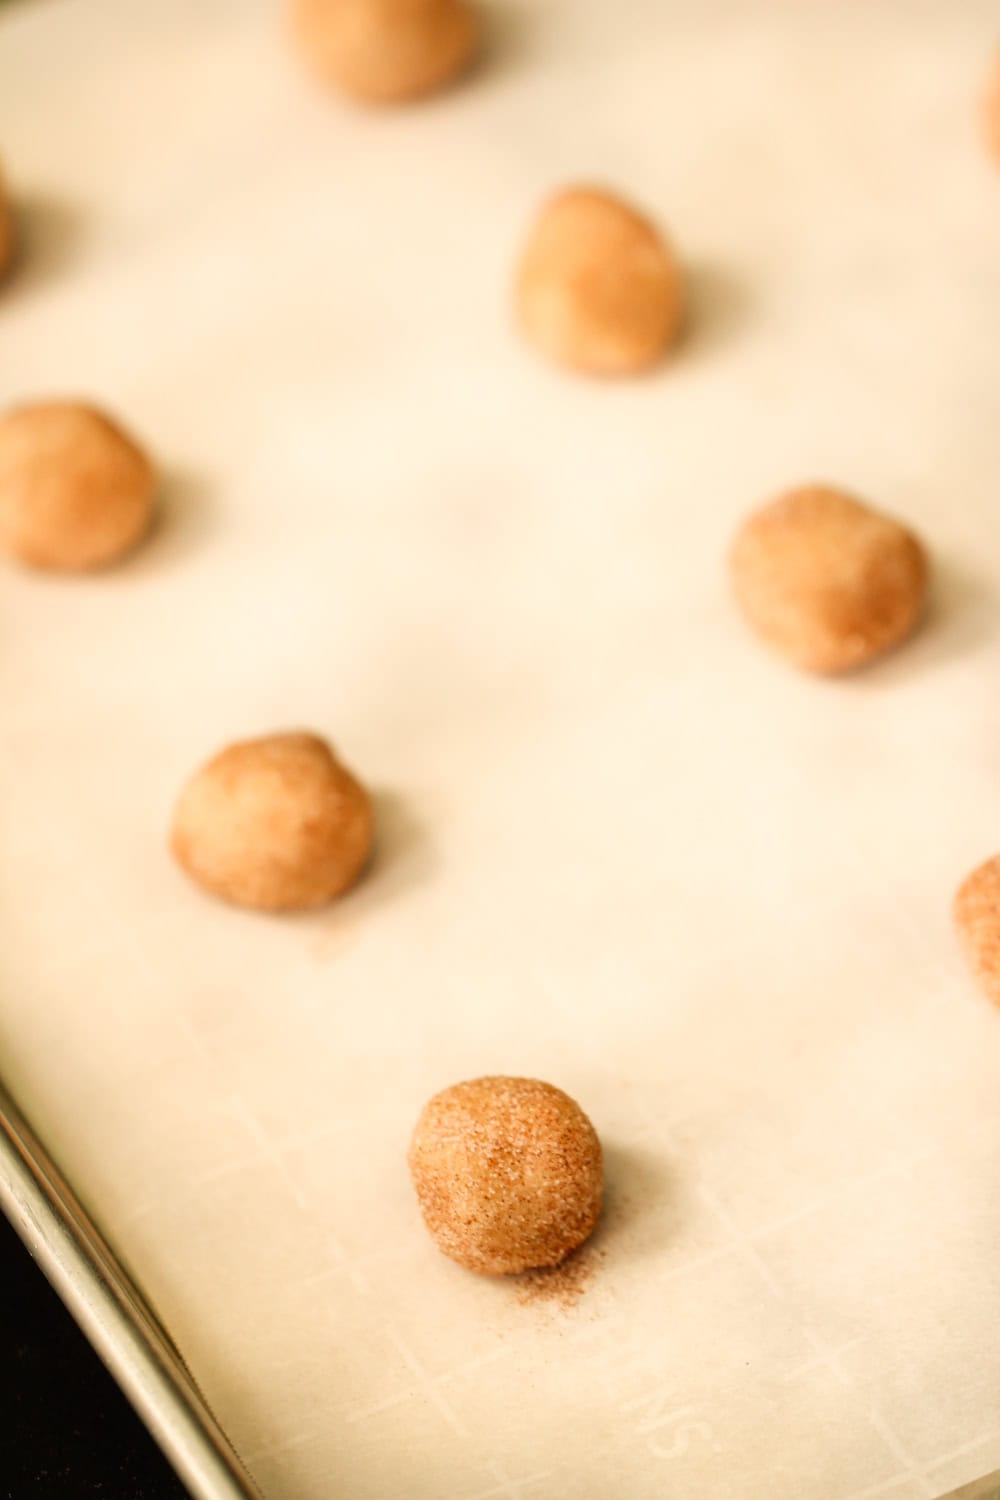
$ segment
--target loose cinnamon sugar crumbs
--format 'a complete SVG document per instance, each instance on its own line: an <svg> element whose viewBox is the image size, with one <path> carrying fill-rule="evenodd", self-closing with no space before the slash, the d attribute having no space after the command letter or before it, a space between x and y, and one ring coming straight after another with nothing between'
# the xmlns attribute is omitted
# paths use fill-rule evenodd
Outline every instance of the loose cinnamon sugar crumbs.
<svg viewBox="0 0 1000 1500"><path fill-rule="evenodd" d="M487 1077L455 1085L430 1099L418 1122L410 1149L410 1167L424 1220L442 1252L472 1270L497 1276L558 1265L591 1234L600 1214L603 1186L602 1152L597 1135L582 1109L562 1091L536 1079Z"/></svg>
<svg viewBox="0 0 1000 1500"><path fill-rule="evenodd" d="M606 1252L585 1246L554 1267L537 1268L526 1272L517 1278L517 1302L523 1306L545 1303L555 1304L567 1311L576 1306L586 1291Z"/></svg>

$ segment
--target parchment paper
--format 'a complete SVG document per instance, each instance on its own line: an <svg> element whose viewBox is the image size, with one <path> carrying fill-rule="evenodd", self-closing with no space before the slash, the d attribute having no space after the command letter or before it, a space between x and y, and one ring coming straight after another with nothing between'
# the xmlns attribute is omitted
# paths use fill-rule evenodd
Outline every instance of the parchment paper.
<svg viewBox="0 0 1000 1500"><path fill-rule="evenodd" d="M4 571L0 588L0 1044L13 1083L142 1279L272 1500L664 1497L805 1500L930 1497L1000 1466L1000 1021L964 974L947 911L958 879L1000 845L1000 338L1000 178L983 153L974 111L995 43L996 7L976 0L495 0L489 64L446 100L382 115L327 99L302 78L265 0L37 0L0 14L0 146L24 210L24 265L0 296L0 399L73 392L108 403L150 442L167 472L161 533L129 567L78 583ZM584 1297L569 1310L462 1272L437 1254L418 1220L404 1164L409 1129L432 1090L490 1070L540 1075L579 1097L607 1143L609 1204ZM908 518L930 541L939 580L931 620L911 648L848 683L804 680L750 640L730 605L722 558L737 518L775 490L815 476L843 484ZM301 724L326 732L379 795L378 866L337 910L303 920L266 920L213 905L172 867L163 840L174 796L193 767L230 738ZM536 205L553 186L580 178L621 186L670 226L690 271L690 336L661 375L611 387L564 377L524 349L509 318L509 275Z"/></svg>

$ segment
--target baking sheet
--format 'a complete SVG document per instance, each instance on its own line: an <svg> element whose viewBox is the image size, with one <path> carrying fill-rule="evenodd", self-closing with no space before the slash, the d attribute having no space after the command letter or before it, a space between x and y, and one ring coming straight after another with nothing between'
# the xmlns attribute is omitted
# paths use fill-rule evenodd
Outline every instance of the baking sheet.
<svg viewBox="0 0 1000 1500"><path fill-rule="evenodd" d="M1000 845L996 500L1000 367L1000 185L975 136L974 103L995 41L992 5L798 0L496 0L490 65L447 100L379 115L326 100L300 78L264 0L7 3L0 15L0 145L23 206L28 253L0 302L0 399L76 391L116 407L154 447L167 471L162 532L129 568L81 583L4 573L0 597L1 1045L12 1083L138 1273L269 1498L702 1496L811 1500L932 1497L1000 1465L1000 1026L965 978L948 923L949 896L965 869ZM584 1294L572 1308L465 1274L436 1255L418 1222L403 1162L411 1123L430 1091L485 1070L539 1074L579 1097L607 1143L609 1204ZM841 685L801 680L748 641L731 609L720 559L739 515L778 487L816 475L856 488L924 531L938 563L938 596L925 634L891 662ZM378 793L381 851L369 881L334 911L301 920L263 920L215 906L184 882L163 853L170 804L191 767L228 738L292 724L326 731ZM531 358L509 325L510 269L535 204L554 184L582 177L622 185L669 223L691 272L691 333L673 365L652 379L610 387L567 379Z"/></svg>

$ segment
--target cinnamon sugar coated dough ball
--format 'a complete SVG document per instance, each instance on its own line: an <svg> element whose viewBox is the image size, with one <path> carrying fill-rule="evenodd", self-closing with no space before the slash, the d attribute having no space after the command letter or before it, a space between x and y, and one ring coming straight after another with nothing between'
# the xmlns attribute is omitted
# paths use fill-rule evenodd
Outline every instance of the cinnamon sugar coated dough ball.
<svg viewBox="0 0 1000 1500"><path fill-rule="evenodd" d="M1000 856L995 856L976 868L961 885L954 901L954 916L957 929L971 967L986 994L994 1004L1000 1007Z"/></svg>
<svg viewBox="0 0 1000 1500"><path fill-rule="evenodd" d="M985 138L989 150L996 162L1000 165L1000 51L995 56L988 86L983 100L982 115Z"/></svg>
<svg viewBox="0 0 1000 1500"><path fill-rule="evenodd" d="M202 887L233 904L268 911L306 909L326 904L352 886L364 867L372 846L373 818L369 795L322 739L310 733L290 732L232 744L197 771L182 793L175 813L171 843L178 862Z"/></svg>
<svg viewBox="0 0 1000 1500"><path fill-rule="evenodd" d="M590 1235L600 1215L603 1185L602 1148L592 1125L578 1105L558 1088L530 1078L487 1077L451 1086L428 1101L417 1124L409 1153L410 1167L424 1221L442 1252L468 1269L500 1276L558 1264Z"/></svg>
<svg viewBox="0 0 1000 1500"><path fill-rule="evenodd" d="M430 94L449 84L470 65L478 45L479 29L475 14L463 0L293 0L293 28L301 50L312 70L323 80L362 100L375 103L400 102Z"/></svg>
<svg viewBox="0 0 1000 1500"><path fill-rule="evenodd" d="M916 537L898 522L839 490L817 485L793 490L750 516L739 531L731 555L731 573L737 599L752 628L768 644L805 670L830 674L857 668L904 640L915 628L924 609L928 570L924 549Z"/></svg>
<svg viewBox="0 0 1000 1500"><path fill-rule="evenodd" d="M0 276L1 278L12 262L14 253L14 232L13 215L8 194L5 185L2 172L0 172Z"/></svg>
<svg viewBox="0 0 1000 1500"><path fill-rule="evenodd" d="M70 572L102 568L130 552L147 532L153 516L156 477L150 460L110 417L90 406L65 401L24 405L0 418L0 547L20 561L36 568Z"/></svg>
<svg viewBox="0 0 1000 1500"><path fill-rule="evenodd" d="M573 187L560 192L543 208L520 264L516 292L520 320L529 339L554 362L585 373L610 376L639 372L660 360L680 329L682 311L682 277L672 250L650 221L619 197L593 188Z"/></svg>

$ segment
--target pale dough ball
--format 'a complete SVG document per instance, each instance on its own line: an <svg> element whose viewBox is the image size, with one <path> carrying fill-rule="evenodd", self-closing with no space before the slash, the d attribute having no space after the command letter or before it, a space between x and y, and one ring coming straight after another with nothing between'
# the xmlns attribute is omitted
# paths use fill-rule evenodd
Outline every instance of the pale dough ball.
<svg viewBox="0 0 1000 1500"><path fill-rule="evenodd" d="M546 1083L526 1078L487 1077L451 1086L428 1101L417 1124L409 1153L410 1167L424 1221L442 1252L468 1269L500 1276L557 1264L591 1235L600 1215L603 1186L602 1148L593 1127L581 1108L562 1091Z"/></svg>
<svg viewBox="0 0 1000 1500"><path fill-rule="evenodd" d="M982 117L985 137L988 148L995 161L1000 165L1000 52L995 57L989 83L983 100Z"/></svg>
<svg viewBox="0 0 1000 1500"><path fill-rule="evenodd" d="M110 417L89 406L65 401L23 405L0 418L0 547L21 562L37 568L71 572L102 568L130 552L147 532L153 516L156 478L150 459Z"/></svg>
<svg viewBox="0 0 1000 1500"><path fill-rule="evenodd" d="M995 856L974 870L961 885L954 901L954 918L959 935L971 967L986 994L995 1005L1000 1006L1000 856Z"/></svg>
<svg viewBox="0 0 1000 1500"><path fill-rule="evenodd" d="M533 230L520 265L516 291L520 321L530 340L553 361L585 373L610 376L640 372L660 360L678 332L682 315L682 277L674 253L656 228L639 211L612 194L584 186L564 189L545 206Z"/></svg>
<svg viewBox="0 0 1000 1500"><path fill-rule="evenodd" d="M0 172L0 277L2 277L13 261L15 244L13 213L2 172Z"/></svg>
<svg viewBox="0 0 1000 1500"><path fill-rule="evenodd" d="M290 732L232 744L197 771L184 790L176 807L171 846L181 866L205 889L234 904L271 912L323 906L354 884L368 858L372 846L373 816L369 795L322 739L310 733Z"/></svg>
<svg viewBox="0 0 1000 1500"><path fill-rule="evenodd" d="M928 575L926 556L919 540L900 523L842 492L819 485L793 490L750 516L739 531L731 555L731 573L737 599L753 630L767 643L798 666L817 673L841 673L864 664L904 640L915 629L924 609Z"/></svg>
<svg viewBox="0 0 1000 1500"><path fill-rule="evenodd" d="M362 100L377 103L399 102L430 94L446 86L470 65L478 44L479 28L474 13L463 0L293 0L293 26L301 49L312 70L323 80Z"/></svg>

